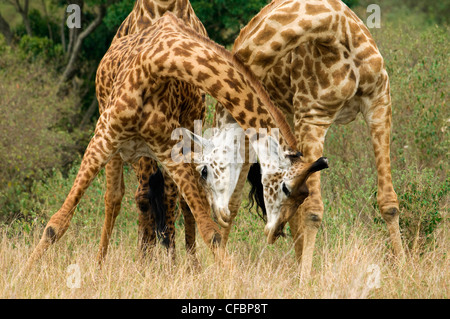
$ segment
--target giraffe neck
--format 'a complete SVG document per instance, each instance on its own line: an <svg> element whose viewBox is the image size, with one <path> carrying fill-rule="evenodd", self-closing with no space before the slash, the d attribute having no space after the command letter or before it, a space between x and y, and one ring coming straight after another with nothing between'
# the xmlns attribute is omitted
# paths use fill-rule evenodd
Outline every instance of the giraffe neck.
<svg viewBox="0 0 450 319"><path fill-rule="evenodd" d="M189 12L194 12L190 4L189 0L137 0L133 11L141 15L145 15L152 19L156 19L162 16L165 12L169 11L174 13L177 17L182 18Z"/></svg>
<svg viewBox="0 0 450 319"><path fill-rule="evenodd" d="M215 109L214 120L214 126L220 129L226 127L231 126L236 123L237 123L235 119L233 117L221 103L216 103Z"/></svg>
<svg viewBox="0 0 450 319"><path fill-rule="evenodd" d="M284 138L281 142L296 150L296 142L295 137L281 112L272 103L266 91L249 69L224 48L189 28L172 14L168 12L160 19L155 27L160 29L173 28L176 32L166 34L148 42L148 46L153 53L148 61L146 72L150 74L158 71L158 76L168 76L195 85L211 95L221 103L244 130L252 129L257 131L261 128L278 128Z"/></svg>

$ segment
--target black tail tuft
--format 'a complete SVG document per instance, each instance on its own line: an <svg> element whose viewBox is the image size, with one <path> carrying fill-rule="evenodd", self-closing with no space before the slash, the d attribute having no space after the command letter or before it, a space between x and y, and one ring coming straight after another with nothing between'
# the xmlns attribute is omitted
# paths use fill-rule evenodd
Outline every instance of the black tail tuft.
<svg viewBox="0 0 450 319"><path fill-rule="evenodd" d="M168 247L169 239L167 233L166 220L166 216L167 208L164 202L165 198L164 185L164 177L159 167L156 172L150 176L149 181L149 200L151 208L151 212L155 220L156 229L156 233L158 237L162 242L164 246Z"/></svg>
<svg viewBox="0 0 450 319"><path fill-rule="evenodd" d="M251 185L251 189L249 193L249 208L250 210L256 202L257 207L256 211L260 217L265 221L266 211L264 200L263 187L261 180L261 167L259 163L255 163L250 167L247 179ZM258 213L260 208L262 212L262 215Z"/></svg>

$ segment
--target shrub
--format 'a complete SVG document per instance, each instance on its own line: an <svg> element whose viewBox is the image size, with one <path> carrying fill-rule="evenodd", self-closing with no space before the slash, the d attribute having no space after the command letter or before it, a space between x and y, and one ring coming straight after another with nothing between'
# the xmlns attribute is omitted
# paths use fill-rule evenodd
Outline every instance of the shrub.
<svg viewBox="0 0 450 319"><path fill-rule="evenodd" d="M64 53L61 45L55 45L52 40L51 40L46 37L32 37L25 35L20 39L19 46L20 52L23 58L27 58L30 62L37 59L41 59L46 62L50 62L50 61L54 64L59 64L63 59Z"/></svg>
<svg viewBox="0 0 450 319"><path fill-rule="evenodd" d="M444 210L445 203L448 199L450 188L450 179L446 179L442 182L435 180L435 171L430 169L419 170L413 167L408 174L404 173L398 177L397 182L400 191L398 193L401 211L400 226L402 229L403 236L410 248L415 249L430 242L433 238L434 233L445 217ZM407 176L410 174L414 176Z"/></svg>
<svg viewBox="0 0 450 319"><path fill-rule="evenodd" d="M13 216L19 213L20 202L30 196L27 192L34 180L44 178L47 172L53 168L61 169L73 160L77 151L77 130L70 126L70 119L73 115L78 104L74 95L63 98L56 97L57 79L50 69L44 65L40 58L30 63L13 54L11 47L3 47L0 56L0 114L0 138L0 218L5 219Z"/></svg>

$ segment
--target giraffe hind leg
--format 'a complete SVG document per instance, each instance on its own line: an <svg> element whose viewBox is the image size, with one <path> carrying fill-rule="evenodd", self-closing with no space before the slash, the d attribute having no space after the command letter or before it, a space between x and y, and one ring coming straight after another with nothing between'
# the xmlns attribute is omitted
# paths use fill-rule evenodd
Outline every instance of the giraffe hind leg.
<svg viewBox="0 0 450 319"><path fill-rule="evenodd" d="M168 249L169 254L174 260L175 256L174 252L175 244L175 229L174 225L175 219L175 209L177 197L177 190L176 186L170 178L158 168L156 161L149 158L141 158L137 172L140 184L136 193L136 201L139 212L139 245L142 256L145 256L156 244L156 238L159 238L164 246Z"/></svg>
<svg viewBox="0 0 450 319"><path fill-rule="evenodd" d="M168 250L169 259L172 261L175 261L175 233L176 205L178 197L178 189L176 185L165 170L164 170L162 174L162 180L164 191L164 207L165 207L163 219L164 219L164 223L159 227L159 231L161 234L162 243Z"/></svg>
<svg viewBox="0 0 450 319"><path fill-rule="evenodd" d="M377 200L382 216L386 223L389 231L394 253L399 260L404 260L405 254L402 243L399 226L399 203L393 185L391 172L390 153L391 108L390 99L388 93L372 102L373 108L369 108L369 112L365 115L370 131L377 169L378 185Z"/></svg>
<svg viewBox="0 0 450 319"><path fill-rule="evenodd" d="M138 244L141 257L145 257L149 254L156 244L156 235L154 215L151 213L150 196L150 187L149 183L151 175L155 174L157 167L157 163L152 158L142 157L137 164L133 165L139 184L135 194L135 199L138 210Z"/></svg>

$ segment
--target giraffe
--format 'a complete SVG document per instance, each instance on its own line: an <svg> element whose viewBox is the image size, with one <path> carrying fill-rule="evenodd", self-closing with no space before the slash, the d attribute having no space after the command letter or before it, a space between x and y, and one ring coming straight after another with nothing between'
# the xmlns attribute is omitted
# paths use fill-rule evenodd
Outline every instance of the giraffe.
<svg viewBox="0 0 450 319"><path fill-rule="evenodd" d="M141 157L149 157L160 162L172 179L192 212L202 238L217 258L221 261L225 250L220 246L221 237L218 226L210 217L206 197L199 185L196 173L191 164L175 160L172 155L180 151L177 140L172 139L172 132L195 119L202 110L202 92L207 92L223 104L243 129L268 127L280 129L283 145L296 149L295 137L281 112L273 105L267 93L248 68L225 49L187 26L171 12L166 12L160 19L142 31L118 38L111 45L100 64L98 72L105 72L97 89L110 91L106 100L105 107L98 120L94 134L86 150L73 185L61 208L51 217L45 228L40 241L27 261L25 270L30 269L49 247L62 237L68 228L76 207L84 193L98 173L108 162L121 160L133 162ZM107 187L119 187L123 182L120 176L121 171L116 171L117 178L110 178L116 183ZM102 85L113 80L111 85Z"/></svg>
<svg viewBox="0 0 450 319"><path fill-rule="evenodd" d="M399 204L392 182L390 160L391 103L388 75L385 68L384 61L370 33L361 20L343 3L337 0L274 0L260 11L241 31L233 46L234 55L251 69L262 82L275 105L283 112L294 131L303 160L309 162L322 156L325 136L331 124L346 124L354 120L357 114L361 112L369 128L374 152L378 179L378 191L377 200L382 216L387 224L395 255L402 261L405 257L399 230ZM270 244L282 233L280 229L288 220L291 227L297 259L300 263L302 276L309 276L317 232L323 217L323 204L320 191L320 174L313 174L307 181L308 196L301 205L292 202L289 190L282 181L282 174L264 174L264 168L257 181L253 173L248 175L259 185L259 203L264 204L263 211L267 211L268 221L264 231ZM243 185L250 168L249 164L243 165L240 177L230 201L230 226L240 205ZM228 126L235 121L219 102L216 107L216 126ZM226 243L230 227L222 229L222 245ZM288 207L297 213L286 213L282 207Z"/></svg>
<svg viewBox="0 0 450 319"><path fill-rule="evenodd" d="M159 233L163 239L163 244L169 249L169 253L174 259L175 241L175 207L178 196L177 187L164 170L163 176L156 179L159 174L157 162L150 157L142 157L132 165L137 175L139 184L135 196L138 210L139 244L141 256L145 256L150 249L156 244L156 234ZM168 10L201 35L207 36L206 30L201 22L195 14L189 0L137 0L132 10L118 29L112 43L125 36L140 32L154 23ZM123 176L123 160L118 156L106 165L107 189L105 196L105 217L97 259L100 264L106 255L109 242L116 218L119 214L124 193ZM103 63L97 73L96 84L98 88L96 90L100 114L105 109L113 81L104 81L104 76L108 71L108 67ZM180 198L180 208L184 216L186 228L194 230L186 233L186 248L191 253L195 253L195 226L194 219L188 205ZM165 198L163 202L156 205L152 205L158 198L155 194L154 189L163 190L159 197ZM202 118L206 109L202 109L197 118ZM162 182L166 183L163 188L157 184ZM192 124L187 124L188 128L192 129Z"/></svg>

